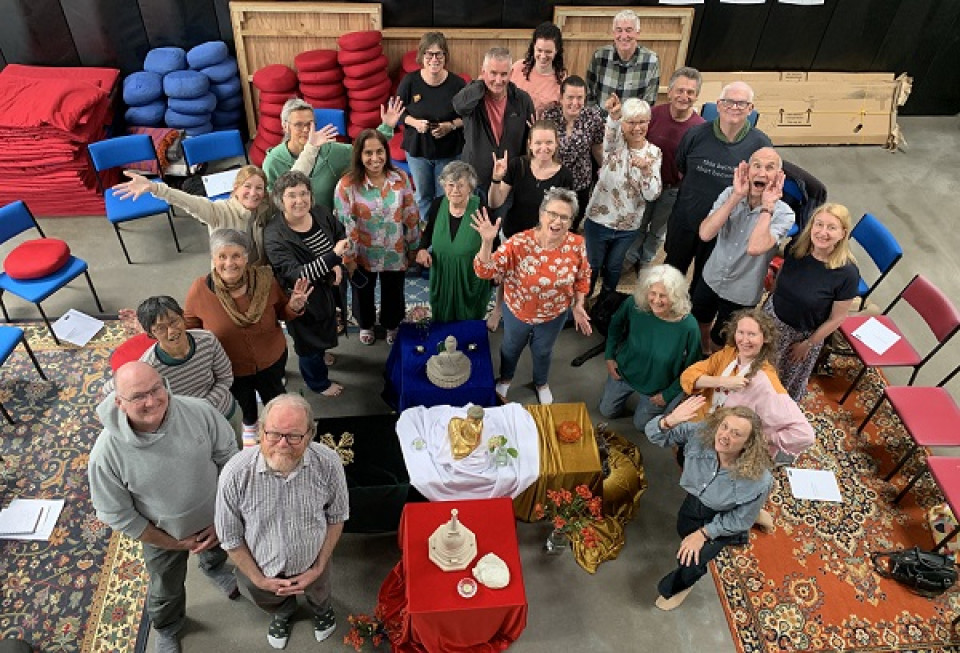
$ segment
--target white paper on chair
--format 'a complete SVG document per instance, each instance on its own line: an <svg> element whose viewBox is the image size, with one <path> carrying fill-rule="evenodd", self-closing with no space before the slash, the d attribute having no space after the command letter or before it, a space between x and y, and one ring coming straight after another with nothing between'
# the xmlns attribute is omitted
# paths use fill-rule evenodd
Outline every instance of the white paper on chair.
<svg viewBox="0 0 960 653"><path fill-rule="evenodd" d="M202 176L202 181L208 198L232 192L234 182L240 169L232 169L224 171Z"/></svg>
<svg viewBox="0 0 960 653"><path fill-rule="evenodd" d="M63 509L65 501L61 499L55 500L33 499L14 499L5 511L12 509L19 511L23 506L27 506L26 510L40 509L40 514L32 532L23 532L19 533L9 532L0 532L0 539L48 541Z"/></svg>
<svg viewBox="0 0 960 653"><path fill-rule="evenodd" d="M852 332L852 335L877 354L882 355L900 339L899 335L887 327L874 317L871 317Z"/></svg>
<svg viewBox="0 0 960 653"><path fill-rule="evenodd" d="M71 309L53 324L53 329L58 338L82 347L90 341L105 325L102 321L74 309Z"/></svg>
<svg viewBox="0 0 960 653"><path fill-rule="evenodd" d="M828 470L820 470L793 468L786 468L792 494L795 498L818 501L843 502L835 474Z"/></svg>

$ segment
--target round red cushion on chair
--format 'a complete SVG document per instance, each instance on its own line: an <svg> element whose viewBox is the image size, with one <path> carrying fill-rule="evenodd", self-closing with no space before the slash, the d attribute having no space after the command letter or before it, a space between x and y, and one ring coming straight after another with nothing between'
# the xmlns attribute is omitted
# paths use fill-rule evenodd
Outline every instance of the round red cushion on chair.
<svg viewBox="0 0 960 653"><path fill-rule="evenodd" d="M388 92L391 81L385 70L366 77L358 78L345 77L342 84L350 91L361 91L378 87L386 82L387 86L386 89Z"/></svg>
<svg viewBox="0 0 960 653"><path fill-rule="evenodd" d="M329 84L305 84L301 83L300 88L301 93L306 97L314 99L336 99L346 95L345 89L340 82Z"/></svg>
<svg viewBox="0 0 960 653"><path fill-rule="evenodd" d="M142 354L156 342L155 340L145 333L140 333L128 339L115 349L110 357L109 362L112 371L116 372L120 367L126 363L139 360Z"/></svg>
<svg viewBox="0 0 960 653"><path fill-rule="evenodd" d="M377 30L369 30L365 31L357 31L344 34L337 39L337 44L341 50L353 51L366 50L380 44L382 40L382 33Z"/></svg>
<svg viewBox="0 0 960 653"><path fill-rule="evenodd" d="M297 84L297 77L295 72L287 66L280 64L270 64L256 71L253 76L253 82L254 86L263 91L278 93L295 89Z"/></svg>
<svg viewBox="0 0 960 653"><path fill-rule="evenodd" d="M381 55L373 60L354 65L344 66L343 70L346 78L365 78L386 71L389 62L385 55Z"/></svg>
<svg viewBox="0 0 960 653"><path fill-rule="evenodd" d="M261 91L259 95L260 102L267 102L273 104L280 104L281 106L288 100L298 97L296 90L295 89L284 92L276 93Z"/></svg>
<svg viewBox="0 0 960 653"><path fill-rule="evenodd" d="M42 278L57 271L67 264L70 258L70 249L66 242L53 238L40 238L21 243L6 256L3 263L4 270L11 278L19 280L28 280Z"/></svg>
<svg viewBox="0 0 960 653"><path fill-rule="evenodd" d="M338 82L344 78L344 72L339 66L328 70L309 72L300 72L298 75L301 85L306 84L328 84Z"/></svg>
<svg viewBox="0 0 960 653"><path fill-rule="evenodd" d="M417 71L422 67L417 61L418 50L412 50L405 53L402 58L401 67L403 71L408 73Z"/></svg>
<svg viewBox="0 0 960 653"><path fill-rule="evenodd" d="M358 100L363 101L375 101L379 103L385 102L389 96L391 85L389 78L385 78L382 82L371 88L348 90L347 94L351 103Z"/></svg>
<svg viewBox="0 0 960 653"><path fill-rule="evenodd" d="M322 71L337 67L337 51L332 49L318 49L301 52L294 57L294 64L297 70L302 72L309 71Z"/></svg>
<svg viewBox="0 0 960 653"><path fill-rule="evenodd" d="M338 54L338 62L343 66L348 66L362 63L373 60L384 54L382 46L378 46L367 50L357 51L351 51L341 50Z"/></svg>

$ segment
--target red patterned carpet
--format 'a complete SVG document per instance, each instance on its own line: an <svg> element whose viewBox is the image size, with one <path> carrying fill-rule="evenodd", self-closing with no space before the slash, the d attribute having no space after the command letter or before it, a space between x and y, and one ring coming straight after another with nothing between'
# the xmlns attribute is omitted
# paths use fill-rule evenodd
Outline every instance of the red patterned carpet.
<svg viewBox="0 0 960 653"><path fill-rule="evenodd" d="M835 377L815 377L803 406L818 435L817 444L796 462L798 467L832 470L837 475L844 504L794 500L783 470L776 471L774 490L767 507L776 519L777 531L771 535L752 532L750 547L729 548L718 557L713 573L736 647L742 652L807 651L903 651L926 652L960 650L960 637L950 633L950 623L960 612L960 591L956 588L934 600L916 595L892 580L883 579L874 572L870 557L873 552L916 546L929 549L934 544L924 511L943 500L936 486L927 476L896 507L890 502L923 461L921 455L889 484L881 480L906 449L908 439L892 412L882 408L861 437L854 435L858 424L876 400L884 382L880 374L870 373L843 407L836 403L852 376L854 361L834 358Z"/></svg>

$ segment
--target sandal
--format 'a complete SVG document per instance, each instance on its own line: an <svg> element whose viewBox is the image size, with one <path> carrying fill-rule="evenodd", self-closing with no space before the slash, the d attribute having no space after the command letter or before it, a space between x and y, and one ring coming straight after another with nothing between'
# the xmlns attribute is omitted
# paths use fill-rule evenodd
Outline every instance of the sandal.
<svg viewBox="0 0 960 653"><path fill-rule="evenodd" d="M319 393L321 395L326 397L333 398L337 397L341 395L344 387L335 382L331 382L331 385L325 390Z"/></svg>
<svg viewBox="0 0 960 653"><path fill-rule="evenodd" d="M387 331L386 340L387 344L392 345L396 340L398 332L398 329L392 329Z"/></svg>
<svg viewBox="0 0 960 653"><path fill-rule="evenodd" d="M375 344L375 334L373 330L369 329L361 329L359 335L359 339L361 344L369 346Z"/></svg>

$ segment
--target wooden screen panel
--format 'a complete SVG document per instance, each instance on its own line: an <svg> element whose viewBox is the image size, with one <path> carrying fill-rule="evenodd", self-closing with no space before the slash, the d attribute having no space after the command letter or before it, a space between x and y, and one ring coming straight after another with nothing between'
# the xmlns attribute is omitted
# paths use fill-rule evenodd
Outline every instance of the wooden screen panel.
<svg viewBox="0 0 960 653"><path fill-rule="evenodd" d="M294 57L302 51L321 48L337 49L336 40L342 34L355 31L380 30L382 26L381 6L377 4L324 3L316 2L230 2L230 9L247 120L251 137L256 129L256 96L251 82L253 73L261 67L272 64L282 64L293 67Z"/></svg>
<svg viewBox="0 0 960 653"><path fill-rule="evenodd" d="M464 73L475 79L479 76L484 54L492 47L504 47L510 50L515 60L524 57L529 42L531 31L527 29L441 29L447 41L451 57L445 68L457 74ZM417 49L421 37L425 30L421 29L390 28L383 31L384 37L384 50L390 62L391 73L399 67L401 58L406 52Z"/></svg>
<svg viewBox="0 0 960 653"><path fill-rule="evenodd" d="M659 96L665 97L669 77L677 67L685 65L695 11L689 8L630 7L640 18L639 42L656 53L660 59L661 71ZM554 10L554 21L562 30L564 42L564 56L568 72L584 76L591 57L597 48L612 43L612 20L625 7L572 7L556 6Z"/></svg>

